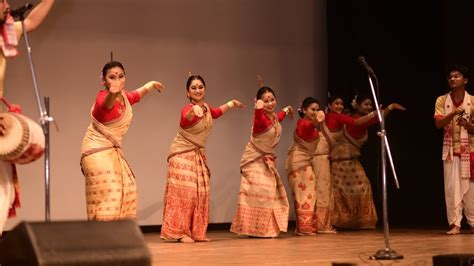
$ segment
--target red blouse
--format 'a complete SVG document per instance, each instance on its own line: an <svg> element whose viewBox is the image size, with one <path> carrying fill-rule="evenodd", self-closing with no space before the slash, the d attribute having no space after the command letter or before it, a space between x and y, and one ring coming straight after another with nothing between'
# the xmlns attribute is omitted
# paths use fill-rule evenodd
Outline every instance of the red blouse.
<svg viewBox="0 0 474 266"><path fill-rule="evenodd" d="M368 127L370 126L378 123L378 119L379 118L376 117L372 118L367 122L363 124L358 126L352 125L348 125L347 124L346 129L349 135L355 139L359 139L363 137ZM356 119L362 116L359 115L354 115L352 116L355 120Z"/></svg>
<svg viewBox="0 0 474 266"><path fill-rule="evenodd" d="M269 128L272 126L272 120L265 113L263 108L261 109L255 109L254 118L253 130L253 134L258 134L264 132ZM282 111L280 111L277 116L278 121L281 122L285 117L286 113Z"/></svg>
<svg viewBox="0 0 474 266"><path fill-rule="evenodd" d="M187 120L186 117L187 112L195 105L191 103L190 103L183 108L181 112L180 126L183 128L187 128L192 126L198 122L202 119L202 117L194 116L195 117L191 120ZM219 108L213 108L209 105L210 109L211 116L214 120L215 119L219 118L223 113L221 109Z"/></svg>
<svg viewBox="0 0 474 266"><path fill-rule="evenodd" d="M326 125L330 131L334 132L337 131L341 130L344 124L347 125L352 125L352 127L355 123L355 119L346 114L337 113L331 112L329 112L326 116L325 121Z"/></svg>
<svg viewBox="0 0 474 266"><path fill-rule="evenodd" d="M304 140L304 141L309 142L313 141L319 137L319 133L315 127L314 126L311 120L301 118L297 121L296 132L297 136Z"/></svg>
<svg viewBox="0 0 474 266"><path fill-rule="evenodd" d="M103 123L111 121L120 117L122 112L125 107L124 103L118 102L120 101L115 101L113 106L111 109L107 109L104 105L105 101L108 91L106 90L102 90L97 93L96 100L92 113L93 117L99 121L99 122ZM132 105L140 101L140 94L136 91L131 92L125 91L125 93L131 105Z"/></svg>

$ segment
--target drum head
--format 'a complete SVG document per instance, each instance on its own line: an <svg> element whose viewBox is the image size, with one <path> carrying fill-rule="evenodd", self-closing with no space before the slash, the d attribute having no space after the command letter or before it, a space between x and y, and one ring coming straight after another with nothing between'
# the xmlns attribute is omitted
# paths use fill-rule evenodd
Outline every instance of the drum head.
<svg viewBox="0 0 474 266"><path fill-rule="evenodd" d="M18 115L12 113L8 113L4 112L0 114L0 143L3 143L0 146L0 159L8 159L9 155L13 153L17 153L19 149L21 152L28 142L29 136L29 132L27 122Z"/></svg>

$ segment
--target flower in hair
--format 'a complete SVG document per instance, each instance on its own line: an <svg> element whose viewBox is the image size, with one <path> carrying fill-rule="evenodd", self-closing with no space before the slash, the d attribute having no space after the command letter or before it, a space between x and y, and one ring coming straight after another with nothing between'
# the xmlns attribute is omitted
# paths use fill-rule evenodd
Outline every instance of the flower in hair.
<svg viewBox="0 0 474 266"><path fill-rule="evenodd" d="M351 106L355 109L356 109L357 103L357 99L358 95L355 95L351 102Z"/></svg>

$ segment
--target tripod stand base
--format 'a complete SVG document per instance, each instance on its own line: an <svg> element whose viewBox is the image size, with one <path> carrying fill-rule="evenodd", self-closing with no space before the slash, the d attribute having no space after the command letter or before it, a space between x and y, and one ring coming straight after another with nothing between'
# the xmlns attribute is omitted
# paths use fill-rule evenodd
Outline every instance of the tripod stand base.
<svg viewBox="0 0 474 266"><path fill-rule="evenodd" d="M404 258L403 255L400 255L395 251L391 249L387 248L386 249L380 250L378 250L375 254L370 257L370 259L379 260L399 260Z"/></svg>

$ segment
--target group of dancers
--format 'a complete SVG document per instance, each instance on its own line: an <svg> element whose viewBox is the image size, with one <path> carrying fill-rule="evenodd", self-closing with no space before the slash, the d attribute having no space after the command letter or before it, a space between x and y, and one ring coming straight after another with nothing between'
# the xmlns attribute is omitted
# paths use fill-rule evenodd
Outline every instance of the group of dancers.
<svg viewBox="0 0 474 266"><path fill-rule="evenodd" d="M350 116L343 113L343 98L337 97L329 100L327 113L321 112L318 100L308 96L298 110L300 116L294 135L294 143L290 149L286 163L287 174L294 194L298 235L313 235L317 233L336 233L332 226L356 228L375 228L376 218L369 181L358 161L360 147L366 139L366 128L377 121L369 98L359 97L355 104L355 112ZM81 162L81 168L86 180L87 215L89 220L107 221L136 218L137 210L136 182L135 177L122 152L121 141L129 126L133 115L131 106L152 91L165 89L161 82L151 81L131 92L125 90L125 70L121 62L111 61L103 67L102 76L104 89L99 91L91 111L91 122L83 140ZM187 95L190 101L182 110L179 130L171 145L168 158L168 173L164 204L163 224L161 232L162 238L184 242L207 241L206 233L209 215L209 182L210 176L205 154L206 139L212 128L213 121L231 109L245 107L239 100L232 100L216 108L211 107L205 102L206 86L202 76L190 76L186 84ZM231 231L243 235L262 237L274 237L287 230L289 206L287 195L276 167L274 150L281 136L281 121L287 116L293 117L294 111L291 105L276 113L276 93L270 88L262 85L256 94L255 110L252 133L241 160L242 179L235 216L232 222ZM11 17L8 1L2 0L0 4L1 47L0 60L0 97L3 101L3 82L5 77L6 59L18 55L16 46L22 34L22 25ZM19 206L18 182L14 163L0 160L0 232L2 232L7 219L15 215L15 207ZM43 0L24 18L25 32L35 30L46 17L54 4L54 0ZM9 105L7 112L22 112L18 105ZM393 109L403 109L398 104L391 104L385 110L384 115Z"/></svg>
<svg viewBox="0 0 474 266"><path fill-rule="evenodd" d="M351 115L343 113L344 108L342 96L329 99L327 112L322 111L318 100L311 97L305 98L298 110L299 118L294 135L294 143L289 149L286 165L287 176L293 193L297 220L296 235L314 235L318 233L337 233L333 227L366 229L375 228L377 217L372 195L370 182L358 160L361 147L367 139L367 127L379 122L369 97L358 96L354 102L354 111ZM104 89L99 91L91 110L91 121L84 138L82 148L81 167L86 180L87 215L89 220L108 221L122 219L135 219L137 212L137 197L135 177L121 150L121 142L132 120L132 106L151 91L162 91L166 87L158 81L151 81L133 91L125 90L125 69L120 62L112 61L103 66L102 75ZM178 132L171 145L167 159L168 169L161 233L163 239L184 242L209 241L206 235L209 218L209 204L210 174L205 153L206 141L215 120L233 108L245 108L244 104L234 99L215 108L205 102L206 83L200 75L191 75L186 82L186 91L189 102L182 108ZM246 146L240 162L241 182L236 210L230 230L236 234L257 237L276 237L281 232L287 232L289 213L289 204L287 194L277 169L274 151L280 140L282 129L280 122L287 117L292 118L295 112L290 105L277 112L277 98L274 90L262 84L256 94L254 117L250 139ZM383 116L395 109L405 110L400 104L392 103L383 110Z"/></svg>
<svg viewBox="0 0 474 266"><path fill-rule="evenodd" d="M352 102L353 111L349 114L344 113L343 97L333 96L328 100L325 113L316 98L308 97L304 99L298 109L299 118L293 135L294 141L289 149L285 164L286 174L292 191L296 216L296 235L314 235L318 233L336 233L335 228L369 229L375 228L377 217L372 195L370 182L359 160L362 145L368 140L367 128L379 122L370 97L358 96ZM151 81L131 92L125 90L125 70L121 62L111 61L102 68L103 89L98 94L91 110L91 122L83 139L81 165L86 183L87 216L89 220L107 221L136 218L137 210L136 178L122 153L121 142L128 129L133 115L131 106L153 91L162 91L165 87L160 82ZM214 109L205 102L206 86L204 79L198 75L191 75L186 84L186 91L189 102L183 107L178 132L171 145L168 157L168 169L161 234L162 239L184 242L209 241L206 235L209 216L209 191L210 174L205 154L206 141L214 121L232 108L245 108L244 104L234 99ZM290 105L276 113L277 98L274 91L262 84L256 94L254 117L251 134L240 162L241 182L236 209L230 230L235 233L253 237L276 237L281 232L287 231L289 214L288 198L277 169L274 151L281 137L281 121L295 113ZM448 73L449 92L437 98L434 117L436 127L444 129L443 160L447 215L450 226L449 235L459 235L464 212L474 234L474 121L472 117L474 96L466 92L468 69L463 66L453 66ZM11 17L8 0L0 0L0 100L4 100L4 83L7 59L18 55L17 46L22 33L22 24ZM9 161L0 160L0 235L8 217L15 216L15 207L19 207L18 186L15 165ZM54 4L54 0L42 0L24 19L25 33L34 30L41 24ZM406 110L403 106L393 102L380 112L384 117L393 110ZM7 112L21 112L21 107L9 104ZM0 120L0 136L6 130Z"/></svg>

